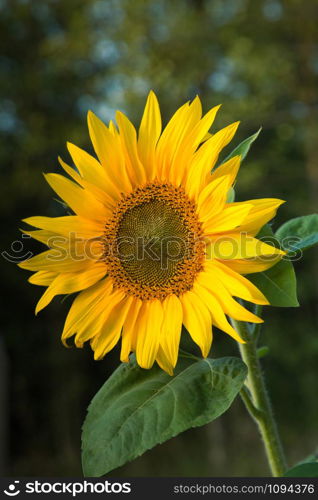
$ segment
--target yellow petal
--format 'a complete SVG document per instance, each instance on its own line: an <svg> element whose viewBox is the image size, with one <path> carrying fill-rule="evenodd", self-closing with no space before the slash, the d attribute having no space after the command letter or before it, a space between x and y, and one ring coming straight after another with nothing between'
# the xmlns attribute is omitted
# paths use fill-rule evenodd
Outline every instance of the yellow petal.
<svg viewBox="0 0 318 500"><path fill-rule="evenodd" d="M169 172L169 179L179 185L184 178L189 172L189 166L193 155L209 129L211 127L220 106L215 106L195 124L193 128L184 137L175 153ZM201 102L200 104L200 113L201 111Z"/></svg>
<svg viewBox="0 0 318 500"><path fill-rule="evenodd" d="M34 216L22 220L24 222L32 226L68 237L72 235L80 239L92 239L104 235L104 223L98 221L94 221L77 216L48 217L38 216Z"/></svg>
<svg viewBox="0 0 318 500"><path fill-rule="evenodd" d="M190 196L197 197L207 182L209 182L211 178L211 171L216 162L221 151L232 139L240 122L236 122L220 130L204 143L195 154L189 168L189 173L186 186ZM238 161L236 158L235 163ZM223 173L222 175L228 175Z"/></svg>
<svg viewBox="0 0 318 500"><path fill-rule="evenodd" d="M225 235L216 236L213 242L206 247L207 259L214 258L221 260L243 259L255 257L266 256L267 260L271 255L275 260L277 255L285 255L285 252L279 249L254 238L245 233L228 233ZM210 240L213 238L210 235Z"/></svg>
<svg viewBox="0 0 318 500"><path fill-rule="evenodd" d="M89 260L93 263L102 259L105 251L103 240L100 238L94 238L90 239L78 238L73 232L68 237L52 232L44 230L36 230L32 231L23 231L23 233L28 235L37 240L43 243L52 249L57 250L51 253L49 257L53 260L62 260L67 257L69 257L77 261Z"/></svg>
<svg viewBox="0 0 318 500"><path fill-rule="evenodd" d="M84 255L80 260L75 260L73 256L70 253L69 249L61 246L61 247L48 250L32 257L18 264L19 268L35 271L52 271L57 273L70 272L79 272L89 266L92 261Z"/></svg>
<svg viewBox="0 0 318 500"><path fill-rule="evenodd" d="M114 137L118 137L119 135L118 129L117 128L113 121L111 120L109 123L109 130Z"/></svg>
<svg viewBox="0 0 318 500"><path fill-rule="evenodd" d="M129 175L132 185L134 186L146 183L146 174L145 169L141 162L138 154L137 143L137 136L135 128L128 118L121 112L116 112L116 120L118 124L122 146L125 153L126 163L128 167Z"/></svg>
<svg viewBox="0 0 318 500"><path fill-rule="evenodd" d="M191 150L196 150L206 135L208 130L210 129L215 119L217 113L221 105L217 105L209 110L200 120L189 134L187 138L187 142L191 145Z"/></svg>
<svg viewBox="0 0 318 500"><path fill-rule="evenodd" d="M118 199L120 195L118 189L111 178L108 173L95 158L90 155L85 151L73 144L68 142L67 145L70 154L74 163L78 169L83 179L89 183L97 186L106 193L113 199Z"/></svg>
<svg viewBox="0 0 318 500"><path fill-rule="evenodd" d="M64 171L74 180L80 185L82 185L83 178L81 176L78 172L77 170L65 163L61 157L59 156L58 155L58 160Z"/></svg>
<svg viewBox="0 0 318 500"><path fill-rule="evenodd" d="M218 301L221 305L224 312L232 318L242 321L245 321L257 323L261 323L264 321L257 316L246 309L237 302L228 291L224 283L216 276L214 272L202 272L198 275L197 280L198 283L206 288L216 297Z"/></svg>
<svg viewBox="0 0 318 500"><path fill-rule="evenodd" d="M236 272L240 274L247 274L264 271L268 269L274 265L280 260L281 260L281 256L276 256L276 258L271 258L269 262L268 262L263 258L240 259L219 261Z"/></svg>
<svg viewBox="0 0 318 500"><path fill-rule="evenodd" d="M156 361L161 369L165 371L170 375L172 376L173 374L173 368L165 352L161 346L160 345L157 353L156 360Z"/></svg>
<svg viewBox="0 0 318 500"><path fill-rule="evenodd" d="M203 137L202 142L202 143L205 142L213 136L213 134L209 132Z"/></svg>
<svg viewBox="0 0 318 500"><path fill-rule="evenodd" d="M232 231L243 223L252 207L252 205L245 204L236 206L236 204L230 205L232 206L226 205L224 209L216 215L206 220L203 225L204 234L209 235L219 233L226 231Z"/></svg>
<svg viewBox="0 0 318 500"><path fill-rule="evenodd" d="M171 367L174 368L177 362L182 327L183 311L181 303L179 299L176 295L169 295L163 302L163 310L164 314L160 344L161 347Z"/></svg>
<svg viewBox="0 0 318 500"><path fill-rule="evenodd" d="M77 215L90 219L97 220L104 220L110 216L111 212L103 205L94 198L87 190L83 189L68 179L61 175L51 173L53 174L46 174L45 178L52 188L67 204Z"/></svg>
<svg viewBox="0 0 318 500"><path fill-rule="evenodd" d="M99 335L93 338L91 342L92 349L94 350L94 359L97 360L103 358L107 352L109 352L117 343L121 334L122 328L134 298L132 297L125 297L116 305L115 305L108 315Z"/></svg>
<svg viewBox="0 0 318 500"><path fill-rule="evenodd" d="M75 299L70 309L66 319L62 336L63 343L68 338L78 332L79 335L89 332L88 338L98 334L103 323L104 318L103 314L106 308L111 306L111 302L109 298L112 292L112 281L108 278L101 280L91 287L79 293ZM93 324L94 328L89 327Z"/></svg>
<svg viewBox="0 0 318 500"><path fill-rule="evenodd" d="M66 173L78 183L81 187L86 189L95 199L104 205L108 209L112 210L116 202L115 200L119 199L121 195L117 189L117 188L105 190L100 188L96 183L98 179L95 180L95 183L91 183L86 180L77 173L75 169L66 164L59 156L58 158L59 162L62 167Z"/></svg>
<svg viewBox="0 0 318 500"><path fill-rule="evenodd" d="M199 196L197 203L197 212L199 213L199 217L202 222L209 220L213 216L214 216L224 209L225 204L228 190L230 186L230 180L229 176L224 176L209 183L202 191Z"/></svg>
<svg viewBox="0 0 318 500"><path fill-rule="evenodd" d="M40 299L36 307L36 314L48 305L56 295L65 294L69 294L83 290L88 288L104 277L106 273L106 268L104 263L97 263L80 273L61 273L54 279Z"/></svg>
<svg viewBox="0 0 318 500"><path fill-rule="evenodd" d="M245 343L244 342L239 335L227 320L224 311L219 302L213 293L205 287L198 282L197 281L194 285L193 289L197 296L198 295L205 304L209 310L212 318L212 323L216 326L221 330L225 332L237 341L241 343Z"/></svg>
<svg viewBox="0 0 318 500"><path fill-rule="evenodd" d="M251 302L262 305L269 305L268 301L261 291L252 283L247 279L220 262L214 260L211 262L206 263L206 269L215 277L222 282L229 292L232 295Z"/></svg>
<svg viewBox="0 0 318 500"><path fill-rule="evenodd" d="M235 156L223 163L214 170L213 169L212 173L210 177L208 177L208 181L218 179L216 178L222 177L225 175L229 175L230 177L230 184L232 185L235 181L238 172L240 167L241 157L239 156Z"/></svg>
<svg viewBox="0 0 318 500"><path fill-rule="evenodd" d="M151 300L153 301L144 302L139 314L139 319L137 339L136 352L137 361L140 367L148 369L151 368L156 358L159 346L161 331L161 327L163 319L163 310L161 302L157 299Z"/></svg>
<svg viewBox="0 0 318 500"><path fill-rule="evenodd" d="M145 168L147 180L152 180L155 176L156 171L155 154L156 146L160 136L162 127L161 117L159 104L156 96L152 90L148 96L144 112L139 129L138 140L138 150L139 156Z"/></svg>
<svg viewBox="0 0 318 500"><path fill-rule="evenodd" d="M93 343L97 342L102 330L103 329L108 318L112 311L117 305L119 303L123 301L125 297L125 295L122 291L118 290L114 290L111 294L107 296L107 303L105 300L100 304L104 307L98 307L92 319L89 319L85 326L85 327L81 325L80 329L75 337L75 345L80 348L85 342L89 340L92 348L94 351ZM108 346L110 351L118 341L119 337L115 340L113 336L112 339L115 343L111 345L107 340L104 341L108 344L104 346L106 350ZM94 359L98 359L97 358L94 354Z"/></svg>
<svg viewBox="0 0 318 500"><path fill-rule="evenodd" d="M274 217L277 211L278 207L284 203L284 201L279 199L256 199L244 202L238 203L242 206L246 204L252 207L249 213L244 222L241 226L240 230L246 232L254 236L255 236L264 225Z"/></svg>
<svg viewBox="0 0 318 500"><path fill-rule="evenodd" d="M90 111L88 114L88 124L90 136L96 153L100 162L113 182L117 187L119 191L127 193L131 192L131 184L125 164L125 158L118 137L112 133L100 119Z"/></svg>
<svg viewBox="0 0 318 500"><path fill-rule="evenodd" d="M66 237L58 234L51 231L41 230L36 230L30 231L22 230L23 234L25 234L42 243L43 243L48 246L53 247L56 242L61 245L66 244L69 240L70 239Z"/></svg>
<svg viewBox="0 0 318 500"><path fill-rule="evenodd" d="M161 180L169 179L170 169L175 155L183 139L193 128L200 119L201 117L201 106L199 98L196 98L189 106L188 102L179 108L172 117L166 126L158 142L157 151L157 161L158 175Z"/></svg>
<svg viewBox="0 0 318 500"><path fill-rule="evenodd" d="M212 338L212 325L210 313L202 300L190 291L183 294L180 298L183 308L183 323L195 343L200 347L203 357L207 357L211 348Z"/></svg>
<svg viewBox="0 0 318 500"><path fill-rule="evenodd" d="M136 322L143 302L139 299L135 298L129 310L125 321L123 326L121 351L120 358L121 362L129 362L129 354L136 349L136 338L138 333L137 331Z"/></svg>
<svg viewBox="0 0 318 500"><path fill-rule="evenodd" d="M50 271L39 271L31 275L28 279L28 281L33 284L43 286L48 286L50 285L57 275L57 273Z"/></svg>

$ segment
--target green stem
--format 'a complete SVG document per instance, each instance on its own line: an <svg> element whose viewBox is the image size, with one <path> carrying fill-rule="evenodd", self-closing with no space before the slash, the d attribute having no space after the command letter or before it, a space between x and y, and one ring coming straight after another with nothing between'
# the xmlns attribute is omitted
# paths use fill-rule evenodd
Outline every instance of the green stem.
<svg viewBox="0 0 318 500"><path fill-rule="evenodd" d="M241 398L243 401L246 407L252 418L256 421L262 417L262 413L259 409L255 407L250 395L250 393L246 386L244 385L241 390L240 393Z"/></svg>
<svg viewBox="0 0 318 500"><path fill-rule="evenodd" d="M241 393L242 398L249 412L257 423L261 435L272 474L275 478L283 475L286 469L286 463L271 405L269 397L267 392L259 359L257 355L257 336L255 331L250 332L247 323L231 320L234 328L236 329L245 343L239 345L241 356L248 368L247 386L250 392L250 396L246 389Z"/></svg>

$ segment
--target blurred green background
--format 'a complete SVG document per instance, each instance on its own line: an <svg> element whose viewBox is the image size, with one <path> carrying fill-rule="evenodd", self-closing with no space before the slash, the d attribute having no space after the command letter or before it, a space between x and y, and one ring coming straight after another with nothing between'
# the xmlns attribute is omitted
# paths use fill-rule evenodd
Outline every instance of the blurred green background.
<svg viewBox="0 0 318 500"><path fill-rule="evenodd" d="M120 108L138 124L149 89L154 89L159 97L165 122L184 101L199 93L206 111L215 104L223 103L215 128L241 119L241 125L232 147L262 126L263 130L241 169L237 189L237 200L258 197L278 197L286 200L274 222L274 229L289 218L317 211L318 187L318 34L317 30L318 4L316 0L93 0L0 0L1 72L0 86L1 174L2 257L8 252L18 261L26 251L38 251L36 244L21 239L18 228L22 226L20 219L32 215L62 215L63 209L44 180L41 172L58 171L57 155L69 161L65 145L67 140L90 150L85 114L89 108L108 122ZM100 362L94 362L90 348L65 350L60 341L64 318L71 302L69 297L62 303L59 296L39 317L34 317L34 307L43 289L26 283L28 273L2 258L2 308L0 381L1 413L0 459L1 473L9 475L61 476L80 475L80 432L87 405L94 394L118 363L118 349ZM288 460L292 464L311 453L318 446L318 346L317 313L318 269L316 250L311 248L295 266L299 281L298 289L301 307L297 309L267 309L262 341L271 349L263 363ZM269 474L256 428L238 398L226 414L211 424L185 433L158 447L113 474L118 475L244 476ZM236 345L228 336L217 334L214 343L214 356L236 355Z"/></svg>

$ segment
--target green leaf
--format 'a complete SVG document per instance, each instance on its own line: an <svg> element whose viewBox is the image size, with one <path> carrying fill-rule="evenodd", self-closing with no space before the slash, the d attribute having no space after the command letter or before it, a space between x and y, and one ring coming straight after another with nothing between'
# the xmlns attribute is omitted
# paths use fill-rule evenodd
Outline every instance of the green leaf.
<svg viewBox="0 0 318 500"><path fill-rule="evenodd" d="M251 281L261 290L272 306L281 307L298 307L299 303L297 297L297 287L296 278L293 266L290 261L283 259L269 269L260 273L255 273L248 275L248 279Z"/></svg>
<svg viewBox="0 0 318 500"><path fill-rule="evenodd" d="M296 466L304 464L311 462L315 462L318 463L318 447L314 452L307 456L302 460L295 465Z"/></svg>
<svg viewBox="0 0 318 500"><path fill-rule="evenodd" d="M306 249L318 243L318 214L310 214L312 215L303 216L292 219L282 225L276 232L276 236L282 244L284 249L293 251Z"/></svg>
<svg viewBox="0 0 318 500"><path fill-rule="evenodd" d="M264 357L268 355L269 353L269 347L267 346L262 346L257 349L257 356L259 359Z"/></svg>
<svg viewBox="0 0 318 500"><path fill-rule="evenodd" d="M284 475L284 477L318 477L318 462L307 462L309 463L304 463L297 465L294 467L288 470Z"/></svg>
<svg viewBox="0 0 318 500"><path fill-rule="evenodd" d="M247 155L252 144L257 138L260 133L261 129L261 127L258 131L246 139L241 142L223 161L222 163L224 163L234 156L240 155L242 161Z"/></svg>
<svg viewBox="0 0 318 500"><path fill-rule="evenodd" d="M261 127L257 132L243 141L224 159L221 164L225 163L227 161L231 158L235 156L240 155L241 157L241 162L246 157L252 143L255 141L259 134L261 130ZM235 191L233 187L232 186L229 190L227 198L227 203L231 203L235 201Z"/></svg>
<svg viewBox="0 0 318 500"><path fill-rule="evenodd" d="M227 410L243 385L248 370L245 365L239 358L228 357L217 359L205 359L195 360L187 358L180 358L173 377L156 366L149 370L141 369L133 359L129 364L122 363L102 387L91 402L83 428L82 441L82 459L84 475L98 477L132 460L157 444L163 442L192 427L201 426L215 419Z"/></svg>
<svg viewBox="0 0 318 500"><path fill-rule="evenodd" d="M261 290L272 306L283 307L295 307L299 306L297 295L297 284L294 269L292 263L285 257L267 271L259 273L255 273L248 275L248 279L251 281ZM279 246L279 242L272 232L271 228L267 223L256 237L269 244L273 244L275 246Z"/></svg>

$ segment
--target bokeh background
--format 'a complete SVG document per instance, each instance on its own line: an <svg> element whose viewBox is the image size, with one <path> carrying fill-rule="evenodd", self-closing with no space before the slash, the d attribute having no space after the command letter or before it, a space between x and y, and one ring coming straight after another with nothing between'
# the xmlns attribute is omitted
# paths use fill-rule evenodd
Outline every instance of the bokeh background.
<svg viewBox="0 0 318 500"><path fill-rule="evenodd" d="M5 258L7 252L17 260L27 251L38 251L34 242L22 241L19 231L22 218L33 215L61 216L64 210L44 180L41 172L58 171L57 154L69 161L65 144L67 140L91 151L86 123L86 110L91 109L106 121L113 119L116 108L126 112L138 124L148 91L153 88L159 97L165 122L179 105L199 93L206 110L221 102L223 106L216 123L216 129L239 119L241 125L232 147L262 126L263 130L242 167L237 188L237 200L253 197L278 197L286 200L274 222L274 229L289 218L317 211L318 187L318 34L317 30L318 4L315 0L153 0L0 0L1 74L0 83L1 179L2 255L0 396L1 400L0 435L0 473L15 476L61 476L80 475L80 431L88 402L119 362L116 348L103 362L94 362L90 349L65 349L60 342L60 334L71 299L57 299L36 318L33 309L43 289L27 284L27 273ZM263 364L290 465L314 451L318 444L318 362L317 301L318 279L317 251L311 248L296 265L300 309L267 309L262 340L271 350ZM118 475L244 476L269 474L256 428L238 398L228 412L210 425L189 431L148 452L142 457L114 472ZM236 355L236 344L224 335L215 335L214 356Z"/></svg>

